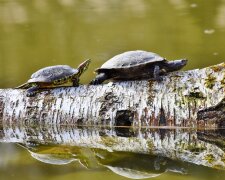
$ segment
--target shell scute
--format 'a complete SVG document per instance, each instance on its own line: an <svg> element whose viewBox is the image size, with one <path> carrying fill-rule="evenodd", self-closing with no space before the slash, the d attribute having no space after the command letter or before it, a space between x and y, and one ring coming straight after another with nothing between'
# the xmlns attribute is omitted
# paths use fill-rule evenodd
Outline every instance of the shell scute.
<svg viewBox="0 0 225 180"><path fill-rule="evenodd" d="M110 59L102 65L100 69L104 69L121 68L128 68L141 65L142 64L148 64L163 61L165 61L165 58L162 57L155 53L139 50L135 50L137 51L130 51L117 55Z"/></svg>
<svg viewBox="0 0 225 180"><path fill-rule="evenodd" d="M52 66L46 67L37 71L38 72L33 73L30 80L27 81L30 82L51 82L55 81L55 82L59 81L64 78L68 78L72 76L71 75L79 73L77 69L74 69L67 65L58 65L56 66Z"/></svg>

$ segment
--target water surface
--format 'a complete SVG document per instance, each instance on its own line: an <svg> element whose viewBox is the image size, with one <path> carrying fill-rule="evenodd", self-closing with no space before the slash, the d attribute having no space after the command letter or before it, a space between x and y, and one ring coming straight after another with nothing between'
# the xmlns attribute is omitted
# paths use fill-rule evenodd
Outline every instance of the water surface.
<svg viewBox="0 0 225 180"><path fill-rule="evenodd" d="M57 0L53 1L49 0L0 0L0 88L5 88L14 87L23 83L28 79L33 72L43 67L58 64L67 64L74 67L78 66L82 61L88 58L92 58L92 63L81 79L82 83L88 83L94 76L93 71L108 59L117 54L126 51L140 49L155 52L168 59L188 58L189 62L185 69L201 68L207 66L219 63L224 62L225 58L225 2L222 0L182 0L178 1L174 0L122 0L124 1L116 0L86 0L82 1L76 0ZM12 143L0 143L0 179L67 179L110 179L126 179L125 177L115 173L92 158L93 163L89 169L77 161L73 161L65 165L54 165L42 162L32 157L30 153L24 148L19 145ZM223 172L202 167L194 166L190 174L185 174L170 172L166 172L154 179L172 179L176 180L181 179L187 180L202 179L220 179L225 176ZM91 151L86 150L88 155L92 156ZM144 157L145 160L150 157ZM135 157L138 155L131 155Z"/></svg>

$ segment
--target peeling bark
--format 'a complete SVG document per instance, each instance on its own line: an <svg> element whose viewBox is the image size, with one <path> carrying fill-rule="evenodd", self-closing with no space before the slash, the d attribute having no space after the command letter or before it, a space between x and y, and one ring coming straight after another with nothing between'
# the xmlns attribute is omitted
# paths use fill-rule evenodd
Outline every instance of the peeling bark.
<svg viewBox="0 0 225 180"><path fill-rule="evenodd" d="M107 84L94 86L90 85L82 85L78 87L62 88L58 88L50 90L46 90L34 97L26 97L25 90L11 89L4 89L0 90L0 118L7 124L15 123L30 124L40 123L43 124L74 124L79 125L124 126L130 125L135 127L152 126L170 126L197 127L197 123L202 126L206 125L205 116L203 122L201 118L197 120L197 114L200 110L215 106L221 102L225 95L225 63L205 68L171 73L164 77L162 82L157 82L150 80L143 81L111 82ZM209 126L214 127L222 126L220 124L224 125L223 120L216 120ZM200 114L198 117L203 117Z"/></svg>

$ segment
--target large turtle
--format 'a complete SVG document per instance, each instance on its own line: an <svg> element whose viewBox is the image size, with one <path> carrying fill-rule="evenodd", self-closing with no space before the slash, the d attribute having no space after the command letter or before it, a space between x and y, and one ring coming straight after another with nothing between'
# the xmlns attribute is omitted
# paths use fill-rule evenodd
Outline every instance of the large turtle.
<svg viewBox="0 0 225 180"><path fill-rule="evenodd" d="M159 81L163 80L162 79L161 75L166 74L164 73L175 71L180 69L186 65L187 61L186 59L176 60L172 61L168 61L164 58L155 53L143 51L144 50L138 50L134 51L130 51L117 55L110 59L106 62L98 69L96 71L97 75L98 74L94 80L92 80L90 84L96 85L101 83L108 79L119 80L128 80L153 79Z"/></svg>
<svg viewBox="0 0 225 180"><path fill-rule="evenodd" d="M38 92L42 89L46 89L51 88L69 86L78 86L79 84L79 78L82 73L87 69L90 63L89 59L79 65L77 69L75 69L67 65L61 65L51 66L43 68L32 74L31 78L25 83L17 87L17 89L21 88L23 89L27 89L27 96L35 96L37 92Z"/></svg>

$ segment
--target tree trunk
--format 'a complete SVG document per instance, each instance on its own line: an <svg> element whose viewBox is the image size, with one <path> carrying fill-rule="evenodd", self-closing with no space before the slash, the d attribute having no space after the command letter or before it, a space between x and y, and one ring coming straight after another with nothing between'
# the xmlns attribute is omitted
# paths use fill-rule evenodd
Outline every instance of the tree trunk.
<svg viewBox="0 0 225 180"><path fill-rule="evenodd" d="M58 88L44 91L38 94L34 97L26 97L26 90L10 89L4 89L0 90L0 121L7 123L20 123L62 124L114 126L132 126L136 127L151 126L168 126L197 127L197 123L202 127L216 127L224 126L225 70L225 63L205 68L171 73L164 77L162 82L158 82L150 80L136 81L117 82L94 86L92 85L82 85L78 87ZM214 117L217 115L219 117L208 123L207 118Z"/></svg>

